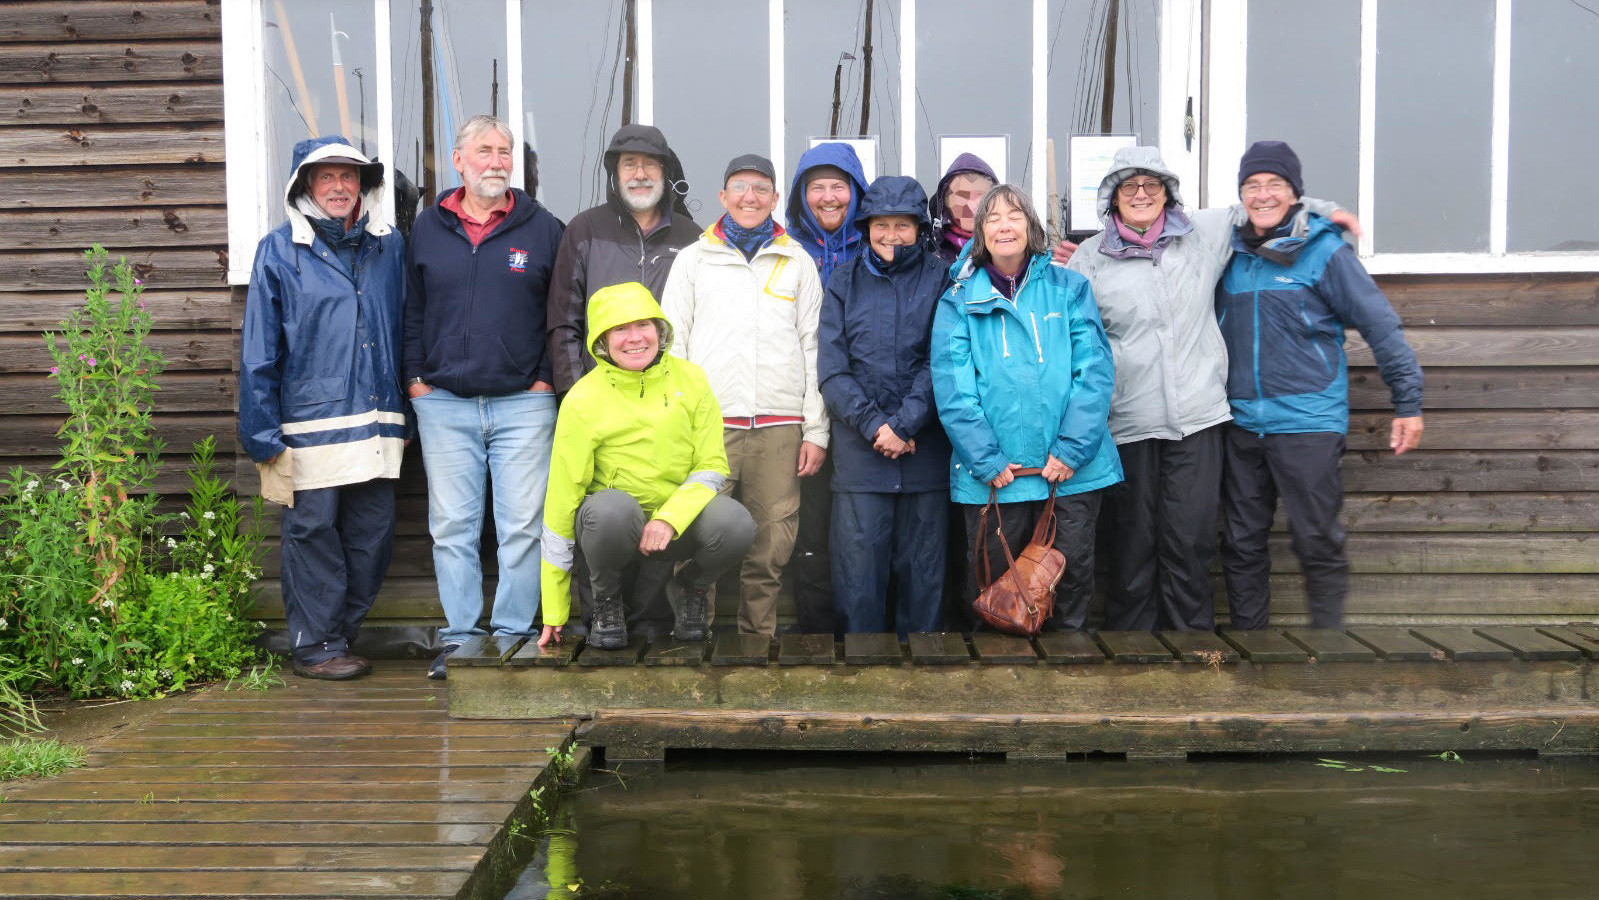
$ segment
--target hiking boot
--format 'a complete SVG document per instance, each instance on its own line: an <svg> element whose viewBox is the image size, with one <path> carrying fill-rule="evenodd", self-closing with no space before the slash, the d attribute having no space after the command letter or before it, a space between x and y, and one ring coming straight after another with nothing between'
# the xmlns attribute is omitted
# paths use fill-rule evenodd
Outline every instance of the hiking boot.
<svg viewBox="0 0 1599 900"><path fill-rule="evenodd" d="M604 597L596 596L593 601L593 614L587 639L588 646L602 650L619 650L626 647L628 640L622 600L619 596Z"/></svg>
<svg viewBox="0 0 1599 900"><path fill-rule="evenodd" d="M678 585L681 595L675 612L674 635L678 640L685 642L703 641L707 639L707 609L708 587L697 587L689 583L680 581Z"/></svg>
<svg viewBox="0 0 1599 900"><path fill-rule="evenodd" d="M370 667L348 655L334 656L318 664L306 664L297 660L293 664L293 671L297 676L322 680L349 680L367 673Z"/></svg>

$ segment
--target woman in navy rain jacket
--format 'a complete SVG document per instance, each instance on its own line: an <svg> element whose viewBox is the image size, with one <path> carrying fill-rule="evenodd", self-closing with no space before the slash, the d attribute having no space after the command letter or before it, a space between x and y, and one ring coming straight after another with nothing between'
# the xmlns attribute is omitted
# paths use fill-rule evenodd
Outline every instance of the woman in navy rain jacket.
<svg viewBox="0 0 1599 900"><path fill-rule="evenodd" d="M867 249L835 272L827 285L819 322L818 379L830 412L834 468L831 531L833 594L842 632L881 633L887 631L887 592L890 570L895 575L894 624L899 635L938 630L946 558L948 442L936 417L928 353L934 309L948 281L945 264L925 249L931 226L924 192L912 177L887 176L876 179L860 201L856 223Z"/></svg>
<svg viewBox="0 0 1599 900"><path fill-rule="evenodd" d="M949 476L953 500L965 504L969 549L968 597L975 597L977 522L993 488L998 492L1003 532L1015 553L1025 545L1049 495L1051 482L1058 484L1056 546L1065 556L1066 568L1058 589L1051 629L1082 629L1093 593L1094 531L1103 488L1122 481L1122 468L1106 422L1115 378L1110 349L1087 278L1051 262L1044 230L1026 195L1013 185L997 185L979 202L969 256L955 264L956 284L942 297L935 319L931 358L938 412L955 451ZM1008 567L999 541L988 540L989 571L996 577ZM1042 475L1016 476L1018 468L1042 468Z"/></svg>

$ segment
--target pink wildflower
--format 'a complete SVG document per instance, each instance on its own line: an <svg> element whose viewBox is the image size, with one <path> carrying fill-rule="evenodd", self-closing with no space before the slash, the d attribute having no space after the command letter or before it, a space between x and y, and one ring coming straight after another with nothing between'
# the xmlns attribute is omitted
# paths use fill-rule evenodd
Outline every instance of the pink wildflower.
<svg viewBox="0 0 1599 900"><path fill-rule="evenodd" d="M49 375L55 375L59 374L59 368L55 366L51 366L49 370Z"/></svg>

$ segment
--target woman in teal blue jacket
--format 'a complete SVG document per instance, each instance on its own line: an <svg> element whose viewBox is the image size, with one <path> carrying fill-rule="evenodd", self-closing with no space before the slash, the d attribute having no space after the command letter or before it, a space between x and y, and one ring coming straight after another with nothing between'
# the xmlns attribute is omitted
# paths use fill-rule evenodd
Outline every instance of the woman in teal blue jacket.
<svg viewBox="0 0 1599 900"><path fill-rule="evenodd" d="M951 267L957 282L942 297L935 317L931 356L938 413L955 451L950 467L951 498L964 505L968 537L968 596L976 597L976 524L992 488L998 491L1003 531L1014 552L1025 545L1054 484L1058 485L1055 502L1058 525L1055 545L1066 557L1066 569L1058 588L1051 628L1077 630L1084 626L1093 592L1094 530L1103 489L1122 480L1122 468L1106 423L1115 378L1111 353L1087 279L1051 262L1043 226L1024 193L1012 185L997 185L985 195L978 207L970 254ZM1007 568L999 541L989 540L989 570L996 576ZM1022 468L1041 468L1042 475L1016 475Z"/></svg>

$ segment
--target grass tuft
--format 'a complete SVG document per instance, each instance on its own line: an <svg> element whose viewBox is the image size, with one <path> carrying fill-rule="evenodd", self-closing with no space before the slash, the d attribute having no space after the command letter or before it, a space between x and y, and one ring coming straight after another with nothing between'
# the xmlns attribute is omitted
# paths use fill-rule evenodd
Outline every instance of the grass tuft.
<svg viewBox="0 0 1599 900"><path fill-rule="evenodd" d="M87 752L81 747L62 743L57 739L18 738L0 744L0 781L26 777L53 777L68 769L84 766Z"/></svg>

